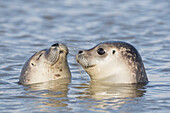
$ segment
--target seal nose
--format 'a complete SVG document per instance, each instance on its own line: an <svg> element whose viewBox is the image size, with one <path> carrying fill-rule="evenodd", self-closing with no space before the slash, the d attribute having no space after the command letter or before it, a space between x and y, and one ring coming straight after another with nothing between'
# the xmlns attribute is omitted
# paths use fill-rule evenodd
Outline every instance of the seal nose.
<svg viewBox="0 0 170 113"><path fill-rule="evenodd" d="M58 48L59 44L57 43L56 43L52 45L52 47L57 46Z"/></svg>
<svg viewBox="0 0 170 113"><path fill-rule="evenodd" d="M78 54L82 54L84 52L80 50L78 53Z"/></svg>

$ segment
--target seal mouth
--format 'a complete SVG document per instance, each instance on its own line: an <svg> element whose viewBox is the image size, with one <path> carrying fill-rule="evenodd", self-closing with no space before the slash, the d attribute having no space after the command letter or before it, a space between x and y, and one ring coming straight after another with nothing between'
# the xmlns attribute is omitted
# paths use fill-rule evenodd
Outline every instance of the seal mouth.
<svg viewBox="0 0 170 113"><path fill-rule="evenodd" d="M83 66L83 68L88 69L94 67L96 65L91 65L87 66Z"/></svg>

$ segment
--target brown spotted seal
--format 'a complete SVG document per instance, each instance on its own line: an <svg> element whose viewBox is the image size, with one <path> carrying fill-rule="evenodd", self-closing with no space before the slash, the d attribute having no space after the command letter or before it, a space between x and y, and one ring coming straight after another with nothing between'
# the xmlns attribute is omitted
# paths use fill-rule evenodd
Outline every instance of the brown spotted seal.
<svg viewBox="0 0 170 113"><path fill-rule="evenodd" d="M79 51L77 55L76 54L76 58L78 62L85 70L90 76L91 80L98 81L109 81L115 83L131 83L129 84L136 83L147 83L148 81L147 75L145 71L144 65L142 61L142 59L139 53L135 48L135 47L128 43L119 41L113 41L111 42L104 42L99 44L92 48L93 49Z"/></svg>
<svg viewBox="0 0 170 113"><path fill-rule="evenodd" d="M30 58L26 62L23 67L20 75L19 82L21 84L30 84L44 82L52 80L55 80L63 78L70 78L71 76L71 75L68 64L67 60L68 48L63 44L55 43L57 44L53 44L49 49L45 49L40 51L36 53Z"/></svg>

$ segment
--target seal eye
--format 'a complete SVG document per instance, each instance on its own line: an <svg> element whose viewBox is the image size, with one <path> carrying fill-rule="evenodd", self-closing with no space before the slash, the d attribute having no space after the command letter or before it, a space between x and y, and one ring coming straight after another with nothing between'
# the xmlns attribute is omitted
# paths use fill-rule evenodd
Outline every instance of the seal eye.
<svg viewBox="0 0 170 113"><path fill-rule="evenodd" d="M99 48L97 51L98 54L101 55L105 54L105 52L103 48Z"/></svg>

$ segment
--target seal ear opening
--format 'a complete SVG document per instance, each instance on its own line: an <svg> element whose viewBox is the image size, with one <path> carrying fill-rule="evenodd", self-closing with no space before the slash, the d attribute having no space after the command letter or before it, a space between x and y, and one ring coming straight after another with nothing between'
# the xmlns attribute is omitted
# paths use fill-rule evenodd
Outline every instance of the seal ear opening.
<svg viewBox="0 0 170 113"><path fill-rule="evenodd" d="M37 66L33 63L31 63L32 66Z"/></svg>

